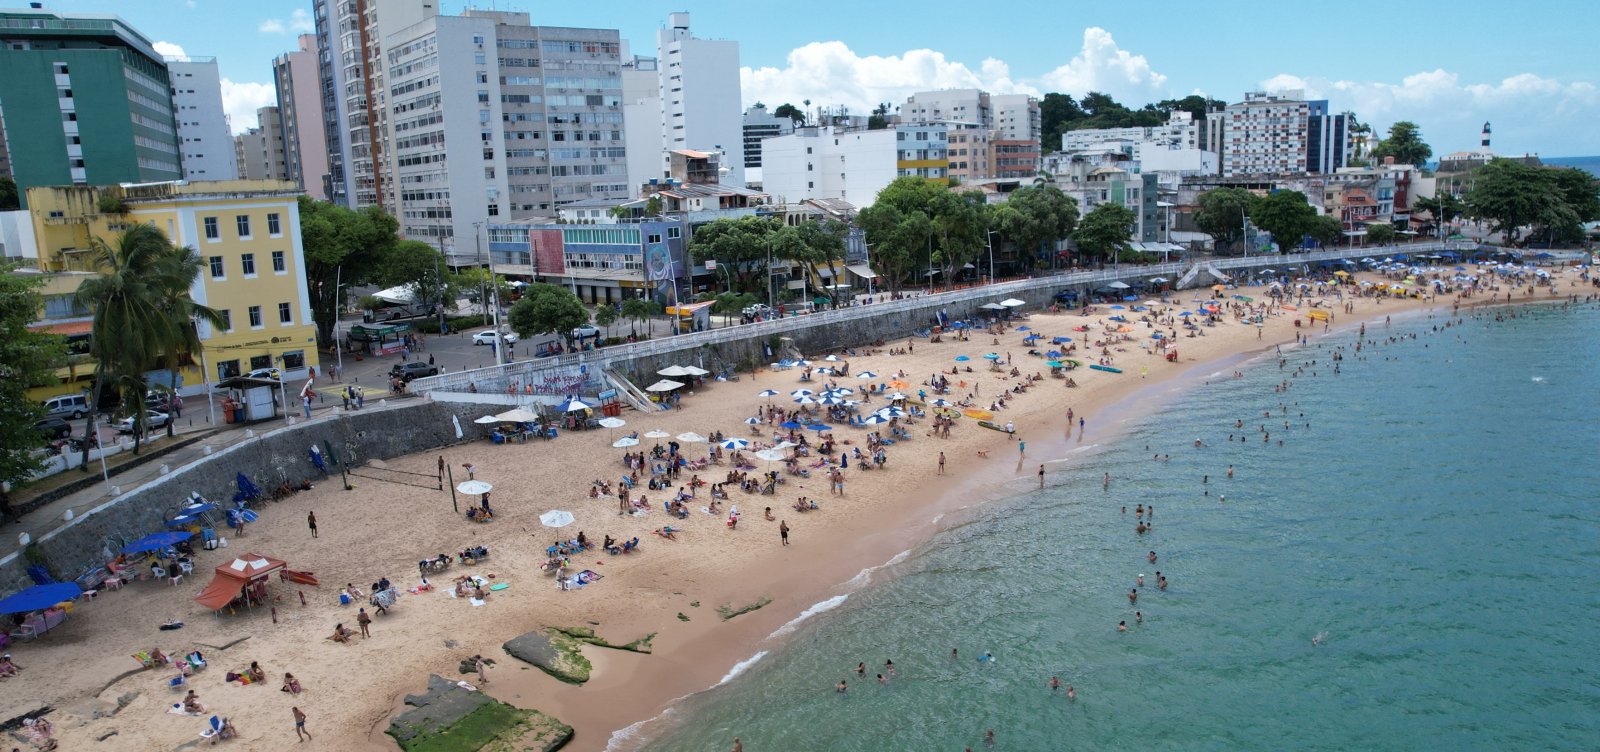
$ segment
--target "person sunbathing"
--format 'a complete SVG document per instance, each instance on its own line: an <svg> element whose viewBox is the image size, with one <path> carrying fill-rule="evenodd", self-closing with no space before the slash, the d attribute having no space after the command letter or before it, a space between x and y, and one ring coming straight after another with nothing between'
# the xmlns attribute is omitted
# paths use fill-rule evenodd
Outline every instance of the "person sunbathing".
<svg viewBox="0 0 1600 752"><path fill-rule="evenodd" d="M183 708L186 713L197 714L204 714L206 710L205 706L199 701L195 691L190 689L182 702Z"/></svg>
<svg viewBox="0 0 1600 752"><path fill-rule="evenodd" d="M350 639L354 633L341 623L336 625L334 632L329 639L337 643L344 643L348 644Z"/></svg>
<svg viewBox="0 0 1600 752"><path fill-rule="evenodd" d="M654 533L663 538L670 540L676 540L676 534L678 531L669 526L665 526L655 530Z"/></svg>
<svg viewBox="0 0 1600 752"><path fill-rule="evenodd" d="M280 691L286 692L297 695L303 690L299 682L292 674L286 672L283 681L283 685Z"/></svg>
<svg viewBox="0 0 1600 752"><path fill-rule="evenodd" d="M249 667L244 673L251 683L259 683L265 680L265 671L260 667L258 662L252 661Z"/></svg>

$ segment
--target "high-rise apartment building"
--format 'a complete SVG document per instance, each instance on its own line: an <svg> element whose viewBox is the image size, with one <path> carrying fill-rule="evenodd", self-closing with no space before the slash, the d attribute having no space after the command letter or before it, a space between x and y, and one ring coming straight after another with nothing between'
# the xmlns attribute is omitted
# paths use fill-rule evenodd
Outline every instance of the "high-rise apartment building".
<svg viewBox="0 0 1600 752"><path fill-rule="evenodd" d="M994 95L990 98L994 115L992 127L1001 132L995 140L1016 141L1033 141L1036 145L1042 137L1042 116L1039 99L1025 94L1011 94L1007 95Z"/></svg>
<svg viewBox="0 0 1600 752"><path fill-rule="evenodd" d="M212 181L231 180L237 177L231 132L222 101L219 70L214 57L166 57L181 152L184 179L191 181Z"/></svg>
<svg viewBox="0 0 1600 752"><path fill-rule="evenodd" d="M762 166L761 141L767 138L793 133L795 126L794 120L788 117L780 117L770 114L765 105L759 103L744 111L742 124L743 132L744 166L748 168L758 168Z"/></svg>
<svg viewBox="0 0 1600 752"><path fill-rule="evenodd" d="M948 171L945 176L955 179L959 184L994 176L992 169L992 137L999 133L975 124L951 122L946 125Z"/></svg>
<svg viewBox="0 0 1600 752"><path fill-rule="evenodd" d="M335 193L343 197L346 205L356 208L375 205L392 208L394 189L392 178L394 163L384 152L383 137L387 126L388 98L384 42L387 35L438 14L437 0L313 0L324 111L330 157L330 180L344 187Z"/></svg>
<svg viewBox="0 0 1600 752"><path fill-rule="evenodd" d="M628 198L629 191L624 128L620 34L615 30L531 26L527 13L469 10L460 16L434 16L389 35L384 44L390 114L387 147L395 163L396 211L403 235L436 244L460 263L471 263L478 251L481 225L535 216L552 216L559 205L595 198Z"/></svg>
<svg viewBox="0 0 1600 752"><path fill-rule="evenodd" d="M893 129L874 130L826 127L801 127L788 134L761 140L763 191L780 204L793 205L809 199L840 199L861 208L872 204L877 194L898 176L897 131Z"/></svg>
<svg viewBox="0 0 1600 752"><path fill-rule="evenodd" d="M1345 165L1350 157L1352 146L1349 128L1354 116L1349 113L1331 114L1326 100L1307 101L1301 91L1270 92L1248 92L1244 101L1228 105L1221 117L1222 172L1224 176L1259 174L1328 174Z"/></svg>
<svg viewBox="0 0 1600 752"><path fill-rule="evenodd" d="M630 197L638 196L642 186L652 178L659 179L666 175L662 155L661 104L658 60L653 57L629 55L625 41L621 69L625 142L627 153L627 172Z"/></svg>
<svg viewBox="0 0 1600 752"><path fill-rule="evenodd" d="M722 152L727 156L721 162L731 169L726 180L735 185L744 185L744 144L741 114L741 98L738 41L699 39L691 34L689 13L669 13L667 27L657 32L657 46L661 100L662 164L664 169L669 151L687 149L708 152Z"/></svg>
<svg viewBox="0 0 1600 752"><path fill-rule="evenodd" d="M327 181L329 161L323 115L315 34L305 34L298 38L299 49L280 55L273 60L274 82L280 119L279 128L283 138L288 177L313 198L329 200Z"/></svg>
<svg viewBox="0 0 1600 752"><path fill-rule="evenodd" d="M978 89L953 89L915 93L899 108L898 121L901 125L948 124L949 176L963 181L995 177L1018 178L1036 174L1042 126L1039 99L1023 94L993 95Z"/></svg>
<svg viewBox="0 0 1600 752"><path fill-rule="evenodd" d="M978 89L951 89L935 91L918 92L910 96L899 110L899 122L910 124L945 122L956 122L969 124L987 129L993 128L995 123L991 94Z"/></svg>
<svg viewBox="0 0 1600 752"><path fill-rule="evenodd" d="M0 166L16 180L22 196L28 187L165 181L183 178L180 146L167 65L148 40L116 15L66 14L35 8L0 11Z"/></svg>
<svg viewBox="0 0 1600 752"><path fill-rule="evenodd" d="M288 180L288 171L279 111L277 107L270 106L257 109L258 125L234 137L237 170L243 180Z"/></svg>

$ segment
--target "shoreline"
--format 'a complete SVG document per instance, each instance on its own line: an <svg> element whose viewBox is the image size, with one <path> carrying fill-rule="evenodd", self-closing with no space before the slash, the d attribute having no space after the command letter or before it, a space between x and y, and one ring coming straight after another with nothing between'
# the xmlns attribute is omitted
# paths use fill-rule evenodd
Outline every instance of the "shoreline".
<svg viewBox="0 0 1600 752"><path fill-rule="evenodd" d="M454 679L457 661L476 652L498 659L485 690L499 701L546 712L577 729L569 750L635 749L659 735L650 723L682 698L712 689L760 651L778 651L822 612L894 570L896 563L975 509L1031 486L1033 468L1046 463L1052 485L1069 479L1074 454L1117 439L1135 419L1198 386L1223 363L1242 363L1303 333L1317 339L1386 315L1451 305L1446 299L1360 302L1326 333L1289 324L1297 312L1270 316L1260 341L1231 318L1201 338L1177 340L1184 357L1175 367L1128 342L1121 375L1074 370L1080 389L1067 389L1046 376L1000 417L1014 419L1031 455L1016 460L1009 436L988 434L963 417L946 440L924 436L890 448L886 470L850 471L846 496L825 495L823 478L791 479L772 500L732 493L747 513L736 531L694 512L676 543L649 536L649 529L678 520L617 518L614 501L580 498L589 478L615 478L621 467L607 431L564 432L561 441L501 447L469 444L388 461L391 469L432 471L436 453L455 466L470 460L496 484L496 523L465 524L440 494L367 479L348 493L329 483L271 506L230 553L258 552L286 559L292 568L319 572L325 587L301 589L313 603L297 606L294 586L274 583L275 612L208 617L188 599L199 584L138 583L85 604L57 633L15 649L26 670L7 709L21 705L22 696L55 707L59 738L84 745L110 731L155 746L191 739L195 719L165 716L165 676L145 671L107 682L131 666L126 655L153 646L204 645L214 669L190 680L203 700L241 726L240 749L276 749L289 701L309 708L312 727L343 749L394 750L384 731L405 696L423 689L429 672ZM496 575L511 586L478 609L437 592L403 597L392 614L376 618L372 640L338 646L323 639L336 621L354 621L354 608L328 604L341 579L361 585L387 575L403 586L414 583L418 558L481 543L491 548L491 559L470 570L459 564L435 580L469 572ZM794 388L796 373L763 371L687 394L683 410L647 415L627 413L628 430L724 431L749 437L740 421L762 403L755 391ZM642 655L591 647L583 651L594 667L589 683L573 687L503 655L498 644L531 629L587 625L617 644L655 632L654 653ZM605 574L605 579L576 592L559 592L538 569L546 542L578 532L641 537L641 553L626 560L585 554L575 564ZM852 370L905 371L913 385L935 370L948 370L953 355L1017 349L1014 330L998 345L983 344L981 331L965 343L918 341L914 355L851 356ZM1105 316L1035 313L1027 323L1051 333L1104 321ZM259 659L269 675L269 687L229 685L222 674ZM767 503L794 528L794 545L783 549L759 509ZM559 531L539 527L536 516L552 508L571 509L579 523ZM301 679L308 693L293 701L271 684L286 669ZM730 621L717 620L716 606L750 604L765 595L771 603ZM1069 406L1090 420L1087 435L1068 437L1060 422ZM786 506L797 495L817 495L822 511L798 516ZM1005 375L977 368L962 376L991 390ZM176 616L190 619L186 630L157 633L153 626ZM934 456L942 450L952 459L947 479L935 475ZM321 522L321 539L311 539L303 526L308 510ZM863 431L840 427L836 436L860 443ZM613 734L633 729L634 740L611 747ZM1023 356L1017 368L1042 371L1042 362ZM221 562L212 554L200 560L196 574ZM137 694L116 711L104 712L129 691ZM700 471L713 482L726 465ZM1149 365L1149 378L1134 378L1140 365ZM1463 307L1497 302L1487 296ZM1513 303L1563 301L1540 297Z"/></svg>

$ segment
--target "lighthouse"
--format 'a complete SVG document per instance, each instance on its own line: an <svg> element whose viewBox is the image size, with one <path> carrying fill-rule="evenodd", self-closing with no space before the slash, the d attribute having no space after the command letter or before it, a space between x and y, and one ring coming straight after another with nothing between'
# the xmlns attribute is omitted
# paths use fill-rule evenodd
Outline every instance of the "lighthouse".
<svg viewBox="0 0 1600 752"><path fill-rule="evenodd" d="M1486 154L1491 153L1490 144L1491 130L1490 123L1486 121L1483 126L1481 137L1480 151Z"/></svg>

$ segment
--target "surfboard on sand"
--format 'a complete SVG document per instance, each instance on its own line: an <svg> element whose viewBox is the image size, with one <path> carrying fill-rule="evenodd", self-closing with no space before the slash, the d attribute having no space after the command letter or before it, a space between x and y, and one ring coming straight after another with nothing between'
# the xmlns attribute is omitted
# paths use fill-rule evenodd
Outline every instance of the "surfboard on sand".
<svg viewBox="0 0 1600 752"><path fill-rule="evenodd" d="M1121 374L1122 370L1117 368L1096 364L1090 364L1089 369Z"/></svg>

